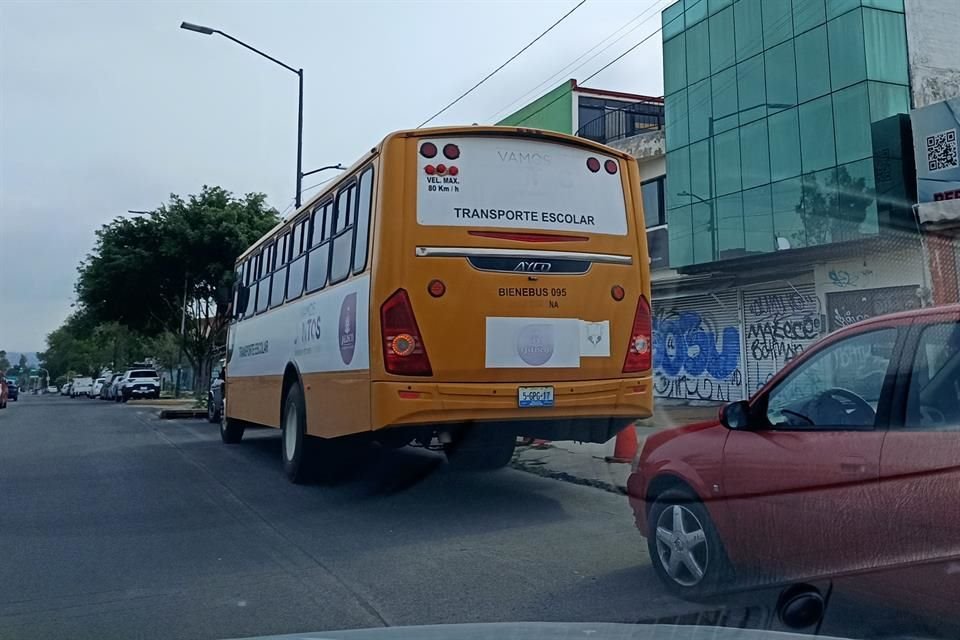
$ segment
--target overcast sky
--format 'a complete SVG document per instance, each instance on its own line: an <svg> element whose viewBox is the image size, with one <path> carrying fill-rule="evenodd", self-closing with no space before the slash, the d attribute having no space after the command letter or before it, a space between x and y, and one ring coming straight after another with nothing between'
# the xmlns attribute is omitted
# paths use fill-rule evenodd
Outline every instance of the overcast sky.
<svg viewBox="0 0 960 640"><path fill-rule="evenodd" d="M15 2L0 0L0 257L0 350L37 351L70 310L77 266L92 247L96 228L130 209L153 209L172 193L193 194L204 184L220 185L236 193L265 191L271 204L283 212L293 200L295 162L296 76L218 36L204 36L177 28L183 20L219 28L305 71L304 170L338 162L349 164L391 130L414 127L487 74L576 4L576 0L385 2ZM582 80L659 26L659 12L667 0L589 0L569 18L475 92L435 121L439 124L486 122L644 11L651 18L581 68L565 72L517 107L570 77ZM661 96L663 92L660 36L655 36L586 86Z"/></svg>

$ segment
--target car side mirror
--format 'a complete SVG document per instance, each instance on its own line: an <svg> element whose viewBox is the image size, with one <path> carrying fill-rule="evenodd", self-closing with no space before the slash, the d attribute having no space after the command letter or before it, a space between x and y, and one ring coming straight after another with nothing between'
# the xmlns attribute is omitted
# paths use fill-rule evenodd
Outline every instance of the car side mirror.
<svg viewBox="0 0 960 640"><path fill-rule="evenodd" d="M733 430L744 430L749 428L750 424L750 412L749 403L744 400L729 403L721 408L720 413L720 422L727 428Z"/></svg>

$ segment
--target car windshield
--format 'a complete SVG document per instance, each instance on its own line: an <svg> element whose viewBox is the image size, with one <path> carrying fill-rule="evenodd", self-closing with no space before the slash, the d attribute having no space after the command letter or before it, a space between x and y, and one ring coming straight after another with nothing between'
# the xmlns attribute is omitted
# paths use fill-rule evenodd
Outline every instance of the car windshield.
<svg viewBox="0 0 960 640"><path fill-rule="evenodd" d="M960 4L957 0L389 0L186 2L0 1L0 359L0 638L249 638L294 635L348 640L376 629L432 640L432 636L682 638L959 639L960 627Z"/></svg>

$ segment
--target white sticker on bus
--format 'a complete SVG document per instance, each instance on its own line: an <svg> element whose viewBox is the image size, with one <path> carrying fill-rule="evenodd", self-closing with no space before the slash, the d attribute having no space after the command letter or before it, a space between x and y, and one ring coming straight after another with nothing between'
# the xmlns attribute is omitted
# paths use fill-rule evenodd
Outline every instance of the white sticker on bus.
<svg viewBox="0 0 960 640"><path fill-rule="evenodd" d="M565 144L510 137L479 137L449 138L422 139L418 144L432 143L437 148L434 157L426 157L418 151L417 196L417 220L424 225L481 227L626 235L627 231L626 211L621 172L614 158ZM453 160L445 157L444 148L453 144L456 149ZM607 159L615 162L616 173L609 173L606 168ZM598 170L593 171L587 166L590 159L596 159Z"/></svg>
<svg viewBox="0 0 960 640"><path fill-rule="evenodd" d="M485 368L579 368L581 357L608 357L610 353L609 340L609 321L593 322L572 318L492 317L486 317Z"/></svg>
<svg viewBox="0 0 960 640"><path fill-rule="evenodd" d="M228 341L228 371L230 376L253 376L282 375L288 362L294 362L302 373L328 372L369 369L369 274L291 302L257 316L243 320L231 326Z"/></svg>

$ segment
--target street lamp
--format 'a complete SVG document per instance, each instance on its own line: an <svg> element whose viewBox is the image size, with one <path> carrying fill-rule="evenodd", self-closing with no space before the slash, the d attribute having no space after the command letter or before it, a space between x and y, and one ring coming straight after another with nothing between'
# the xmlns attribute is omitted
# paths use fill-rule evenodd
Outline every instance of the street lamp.
<svg viewBox="0 0 960 640"><path fill-rule="evenodd" d="M220 35L249 50L271 61L298 76L298 110L296 180L295 207L299 208L301 204L301 192L302 180L305 174L302 173L303 112L303 69L296 69L282 62L246 43L220 30L186 22L182 22L179 28L205 35Z"/></svg>
<svg viewBox="0 0 960 640"><path fill-rule="evenodd" d="M302 173L303 178L304 177L318 173L323 171L332 169L341 170L347 170L340 162L335 165L329 165L325 166L306 172Z"/></svg>

